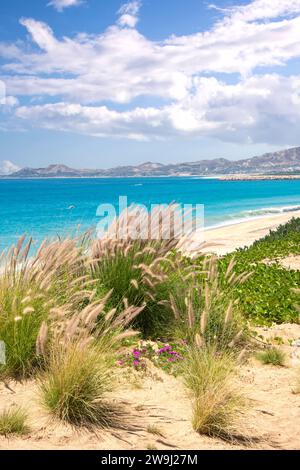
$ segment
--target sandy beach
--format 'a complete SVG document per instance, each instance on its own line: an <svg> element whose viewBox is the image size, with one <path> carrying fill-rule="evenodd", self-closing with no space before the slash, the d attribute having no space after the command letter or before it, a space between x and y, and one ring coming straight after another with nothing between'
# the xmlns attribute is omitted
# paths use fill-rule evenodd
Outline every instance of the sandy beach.
<svg viewBox="0 0 300 470"><path fill-rule="evenodd" d="M221 256L237 249L249 246L255 241L267 235L270 230L274 230L280 225L288 222L290 219L300 217L300 211L294 211L286 213L268 216L246 221L220 227L207 229L203 232L199 232L195 234L190 244L193 251L199 251L202 242L205 241L206 247L200 251L208 253L212 252Z"/></svg>

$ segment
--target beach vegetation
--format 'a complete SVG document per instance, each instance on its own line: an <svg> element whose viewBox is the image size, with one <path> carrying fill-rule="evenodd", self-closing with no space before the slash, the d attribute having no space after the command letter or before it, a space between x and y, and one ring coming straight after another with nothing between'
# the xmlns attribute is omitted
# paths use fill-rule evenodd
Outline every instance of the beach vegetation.
<svg viewBox="0 0 300 470"><path fill-rule="evenodd" d="M236 362L232 355L228 353L219 354L212 348L200 347L196 345L190 348L187 360L184 365L183 374L186 386L190 390L193 410L192 423L193 427L198 433L210 436L218 437L228 440L233 440L238 433L239 426L238 420L245 407L245 402L234 385L234 375L236 367Z"/></svg>
<svg viewBox="0 0 300 470"><path fill-rule="evenodd" d="M107 358L107 349L104 351L100 344L82 344L79 342L72 343L67 345L67 348L61 345L52 349L47 368L40 378L39 384L41 399L42 403L51 414L60 419L75 425L89 425L106 426L110 424L114 417L114 410L106 401L106 394L112 387L112 376Z"/></svg>
<svg viewBox="0 0 300 470"><path fill-rule="evenodd" d="M171 289L180 281L178 275L177 260L182 258L179 254L175 254L175 263L172 259L173 251L179 243L174 234L168 237L165 233L166 228L161 221L155 222L157 226L152 227L153 232L160 235L155 239L143 239L142 234L133 239L128 236L124 238L114 238L116 227L121 230L126 218L126 233L131 233L132 229L131 225L135 223L135 218L128 213L118 219L109 229L105 237L93 243L92 250L91 271L97 293L101 296L108 291L112 292L109 303L111 308L115 308L118 313L125 305L144 306L143 310L134 322L134 327L140 330L144 337L161 335L165 329L170 327L173 316L168 302ZM171 205L165 208L160 220L169 219L174 209ZM148 227L151 225L152 213L146 214L140 225Z"/></svg>
<svg viewBox="0 0 300 470"><path fill-rule="evenodd" d="M220 270L218 264L218 259L214 256L208 256L200 260L201 272L195 271L190 283L186 282L182 284L182 291L183 295L176 297L171 293L171 306L176 321L174 333L176 337L186 340L191 343L196 335L198 339L198 343L206 347L212 346L220 351L229 350L240 349L247 340L247 326L245 320L241 314L237 300L233 298L232 291L236 286L245 283L251 275L251 272L247 273L236 274L235 269L235 262L234 257L230 262L224 275Z"/></svg>
<svg viewBox="0 0 300 470"><path fill-rule="evenodd" d="M271 347L264 351L257 353L256 357L264 364L268 365L281 366L283 366L282 367L286 365L286 356L284 352L280 349L279 348Z"/></svg>
<svg viewBox="0 0 300 470"><path fill-rule="evenodd" d="M13 435L23 435L29 433L29 427L27 423L28 417L27 412L23 408L15 406L4 410L0 411L0 435L7 437Z"/></svg>
<svg viewBox="0 0 300 470"><path fill-rule="evenodd" d="M244 402L234 386L237 364L249 342L250 323L264 325L299 320L297 302L300 286L300 272L282 268L278 262L267 263L268 260L299 251L299 218L247 248L221 258L211 255L201 255L193 260L181 254L176 236L165 240L163 236L156 240L111 238L109 233L103 239L94 241L90 236L77 240L67 239L43 244L31 255L31 239L26 243L25 237L1 258L0 295L0 339L6 345L6 364L0 366L0 376L18 378L35 377L38 381L41 404L56 418L75 425L104 427L122 425L122 412L108 401L108 393L115 388L114 368L131 367L135 373L148 371L149 362L169 373L183 376L191 395L194 429L200 433L232 440L237 433L238 419L244 408ZM271 347L258 356L264 364L284 365L285 357L281 350Z"/></svg>
<svg viewBox="0 0 300 470"><path fill-rule="evenodd" d="M1 258L0 295L0 340L5 343L6 351L6 364L0 367L0 374L18 377L26 377L32 374L39 363L39 358L36 353L36 342L39 330L43 322L51 322L53 310L58 307L64 305L69 314L80 305L90 301L92 294L87 277L83 275L84 268L81 254L74 240L65 240L61 242L43 243L34 256L30 257L31 239L26 243L25 237L22 237L16 246L11 248L8 253L3 253Z"/></svg>
<svg viewBox="0 0 300 470"><path fill-rule="evenodd" d="M235 258L235 273L252 272L251 276L242 284L236 285L232 290L232 294L239 302L240 308L246 318L256 325L270 325L274 323L297 322L300 314L295 307L297 299L297 289L300 289L300 270L284 269L279 262L281 257L300 253L300 218L296 218L278 228L262 239L255 242L251 247L238 250L233 254L228 255L219 260L220 269L225 273L233 257Z"/></svg>
<svg viewBox="0 0 300 470"><path fill-rule="evenodd" d="M151 434L161 437L164 437L164 435L160 428L158 426L154 425L150 425L147 427L147 431L150 435Z"/></svg>

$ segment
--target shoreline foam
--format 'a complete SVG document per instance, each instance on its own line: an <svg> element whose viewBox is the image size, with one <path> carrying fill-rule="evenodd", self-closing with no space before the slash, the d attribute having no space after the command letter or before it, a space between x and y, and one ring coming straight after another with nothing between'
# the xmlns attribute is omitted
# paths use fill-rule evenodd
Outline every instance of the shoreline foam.
<svg viewBox="0 0 300 470"><path fill-rule="evenodd" d="M212 230L233 225L237 225L245 222L249 222L255 220L260 220L270 216L274 217L279 216L286 214L293 213L297 213L300 218L300 208L299 204L294 206L284 206L264 208L258 209L248 210L241 212L248 215L244 217L233 218L228 221L219 222L211 225L207 225L204 230ZM298 215L293 215L295 217ZM228 216L231 217L231 215Z"/></svg>

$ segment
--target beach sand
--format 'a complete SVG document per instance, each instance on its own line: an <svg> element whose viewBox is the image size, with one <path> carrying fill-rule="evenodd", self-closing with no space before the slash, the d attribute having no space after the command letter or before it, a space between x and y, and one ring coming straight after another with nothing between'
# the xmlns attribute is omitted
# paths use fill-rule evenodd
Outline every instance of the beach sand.
<svg viewBox="0 0 300 470"><path fill-rule="evenodd" d="M280 225L288 222L290 219L300 217L300 211L295 211L286 213L257 218L250 220L220 227L212 228L197 232L193 235L192 240L189 240L189 247L188 251L192 250L194 253L199 251L207 253L214 253L221 256L240 248L250 246L255 241L267 235L270 230L274 230ZM200 245L205 241L205 246L203 249Z"/></svg>
<svg viewBox="0 0 300 470"><path fill-rule="evenodd" d="M149 364L146 374L125 375L123 370L118 376L118 389L108 396L112 402L121 407L126 416L125 429L96 429L92 431L82 428L72 427L50 417L40 405L37 384L29 380L22 383L11 381L8 387L0 381L0 411L18 405L26 409L29 415L30 433L23 437L12 436L8 438L0 435L0 450L72 450L143 450L151 448L161 450L191 450L300 449L300 395L293 393L300 364L300 348L292 345L292 341L300 338L300 325L285 324L266 328L257 328L257 332L264 338L272 339L280 336L285 343L281 346L287 356L287 367L265 366L252 356L239 370L236 380L236 384L241 394L249 400L248 406L240 418L238 429L248 437L245 442L226 442L220 439L197 434L193 429L191 423L192 407L186 390L180 377L176 378ZM160 435L151 433L151 426L159 430Z"/></svg>

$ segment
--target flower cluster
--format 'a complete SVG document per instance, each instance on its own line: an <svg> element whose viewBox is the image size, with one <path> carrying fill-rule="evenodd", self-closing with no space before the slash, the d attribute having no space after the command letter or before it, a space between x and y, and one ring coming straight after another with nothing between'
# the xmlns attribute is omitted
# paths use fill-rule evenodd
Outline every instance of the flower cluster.
<svg viewBox="0 0 300 470"><path fill-rule="evenodd" d="M147 364L146 360L150 360L157 366L169 372L174 372L173 367L175 364L183 360L187 345L185 341L175 342L168 342L161 340L155 341L140 341L137 346L131 351L122 356L118 362L118 366L125 367L132 366L138 370L142 370L146 369Z"/></svg>

